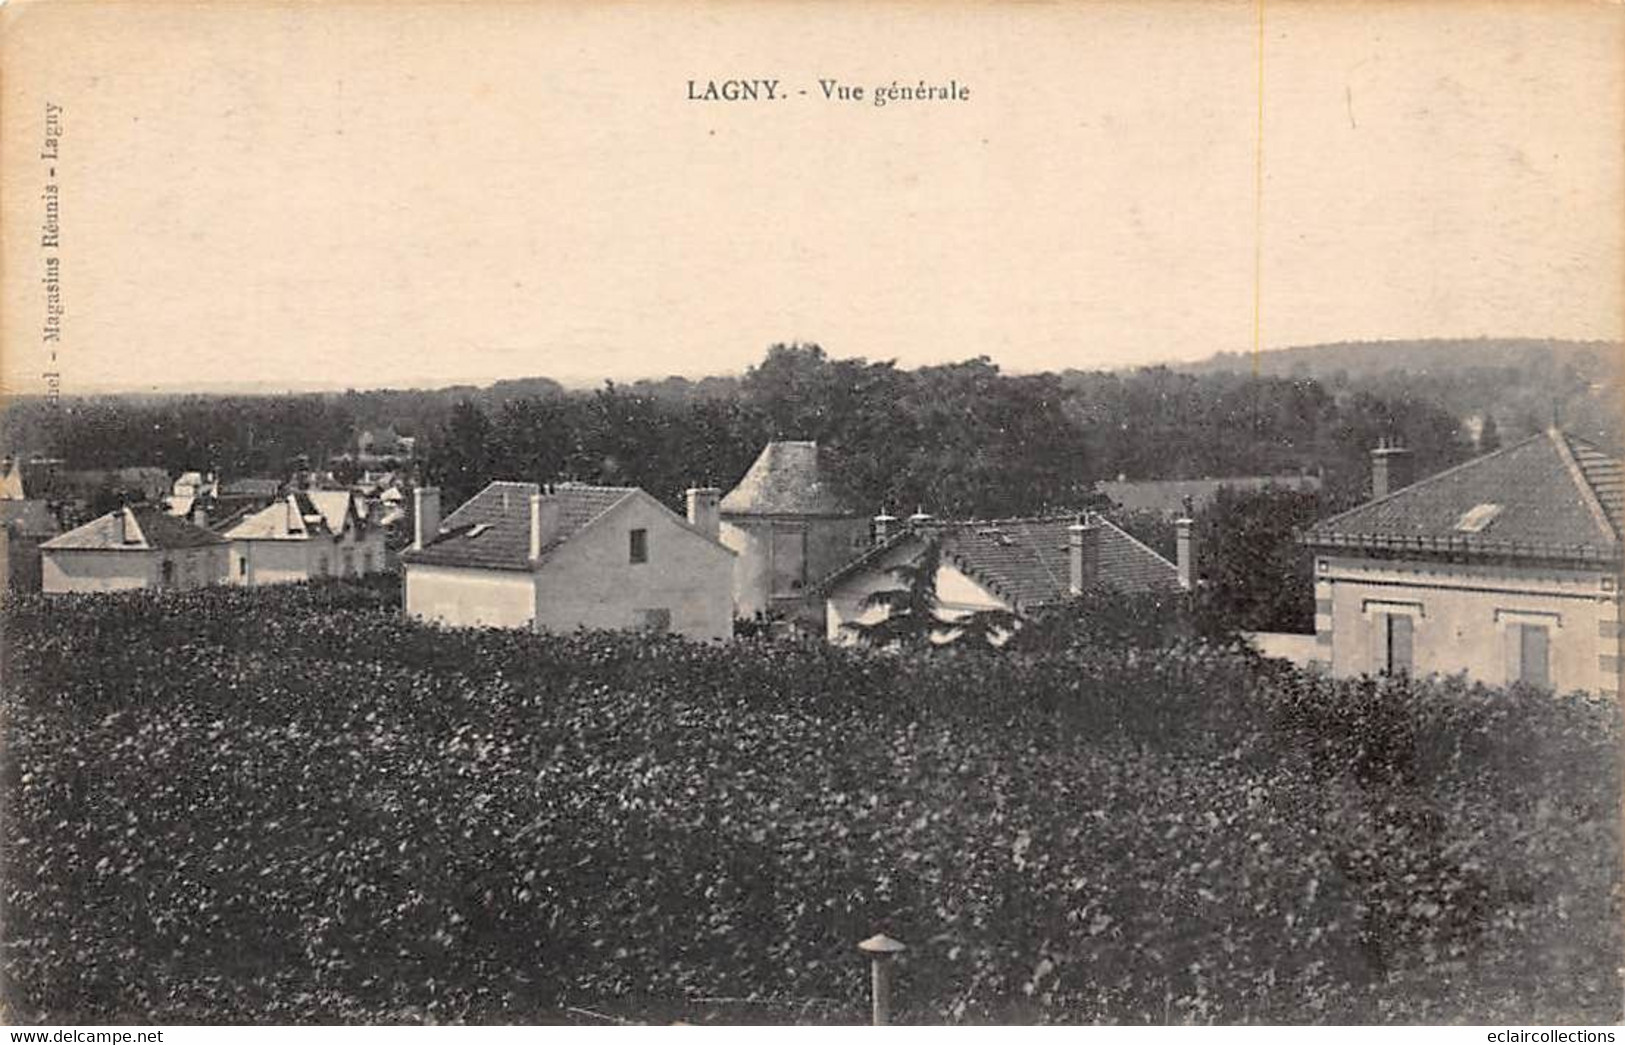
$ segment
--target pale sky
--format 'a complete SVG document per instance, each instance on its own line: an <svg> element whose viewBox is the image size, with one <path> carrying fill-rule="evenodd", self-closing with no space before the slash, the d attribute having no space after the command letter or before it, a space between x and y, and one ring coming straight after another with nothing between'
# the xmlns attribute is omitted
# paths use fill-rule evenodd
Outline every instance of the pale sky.
<svg viewBox="0 0 1625 1045"><path fill-rule="evenodd" d="M1121 366L1248 350L1254 342L1259 9L1252 3L746 4L123 5L47 1L8 5L3 24L4 384L16 392L44 390L42 189L53 161L61 194L62 391L250 383L403 387L540 375L575 381L741 371L776 341L818 341L832 354L924 364L987 354L1010 371ZM1581 3L1271 4L1264 10L1261 344L1482 335L1621 339L1625 222L1625 8ZM958 80L969 101L873 104L822 101L819 77L855 84ZM688 80L778 78L787 100L719 104L686 100ZM46 102L63 106L59 159L40 160Z"/></svg>

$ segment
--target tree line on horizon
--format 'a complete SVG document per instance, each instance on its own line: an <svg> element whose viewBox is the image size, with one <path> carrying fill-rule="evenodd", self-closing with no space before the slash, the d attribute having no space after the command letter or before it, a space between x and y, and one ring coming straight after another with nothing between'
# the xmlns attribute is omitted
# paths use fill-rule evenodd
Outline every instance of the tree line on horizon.
<svg viewBox="0 0 1625 1045"><path fill-rule="evenodd" d="M1190 478L1309 472L1320 474L1329 504L1354 503L1368 490L1369 450L1380 438L1399 439L1413 449L1419 476L1457 462L1528 425L1495 432L1494 413L1475 445L1458 413L1404 384L1330 386L1313 378L1227 372L1187 373L1160 366L1128 372L1088 371L1011 375L985 357L906 371L891 361L831 358L815 344L778 344L740 378L647 381L571 393L546 378L507 382L485 389L349 392L337 395L117 398L13 403L0 430L7 452L46 453L77 469L156 464L173 472L210 469L225 476L282 475L353 449L360 431L388 426L418 439L417 479L440 484L453 505L495 477L539 481L565 479L640 486L676 507L688 485L733 486L769 439L817 439L854 501L862 508L966 517L1016 516L1084 506L1097 480Z"/></svg>

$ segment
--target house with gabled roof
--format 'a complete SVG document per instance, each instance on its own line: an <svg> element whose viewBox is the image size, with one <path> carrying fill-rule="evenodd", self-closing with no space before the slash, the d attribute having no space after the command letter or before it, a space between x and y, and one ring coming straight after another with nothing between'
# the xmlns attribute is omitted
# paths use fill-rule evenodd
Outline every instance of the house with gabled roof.
<svg viewBox="0 0 1625 1045"><path fill-rule="evenodd" d="M816 625L822 618L822 602L811 590L812 584L852 559L869 544L870 526L867 514L859 511L841 488L820 446L814 441L777 441L768 443L739 482L720 502L721 540L737 553L734 582L735 613L742 618L768 616L800 619Z"/></svg>
<svg viewBox="0 0 1625 1045"><path fill-rule="evenodd" d="M698 640L728 641L732 636L733 552L719 540L718 490L690 489L687 519L676 514L641 489L568 483L552 484L494 481L442 521L436 488L414 489L414 544L402 554L405 610L410 616L455 627L494 626L563 633L581 628L667 632Z"/></svg>
<svg viewBox="0 0 1625 1045"><path fill-rule="evenodd" d="M152 504L120 508L40 544L42 587L46 593L105 591L135 588L197 588L222 581L226 573L228 542L217 535L167 513L161 506Z"/></svg>
<svg viewBox="0 0 1625 1045"><path fill-rule="evenodd" d="M1383 445L1373 452L1373 500L1311 527L1303 539L1314 551L1318 659L1337 676L1386 673L1459 674L1493 685L1521 682L1552 689L1619 693L1621 656L1621 531L1625 486L1618 460L1590 444L1554 428L1411 484L1406 450Z"/></svg>
<svg viewBox="0 0 1625 1045"><path fill-rule="evenodd" d="M1193 584L1194 556L1189 520L1180 520L1180 563L1171 562L1099 514L1088 512L1079 515L945 522L918 515L893 532L894 518L882 514L873 521L877 540L871 548L824 579L817 587L826 604L826 636L831 643L844 644L858 641L853 625L877 623L889 612L885 606L865 605L870 594L899 586L895 568L918 560L929 540L936 540L940 555L935 581L938 617L946 622L982 611L999 610L1025 619L1090 589L1103 588L1127 593L1179 589Z"/></svg>
<svg viewBox="0 0 1625 1045"><path fill-rule="evenodd" d="M349 490L307 490L290 492L269 505L247 515L223 531L231 543L230 582L244 586L297 582L331 576L360 576L383 571L385 567L384 528L371 524L360 499Z"/></svg>

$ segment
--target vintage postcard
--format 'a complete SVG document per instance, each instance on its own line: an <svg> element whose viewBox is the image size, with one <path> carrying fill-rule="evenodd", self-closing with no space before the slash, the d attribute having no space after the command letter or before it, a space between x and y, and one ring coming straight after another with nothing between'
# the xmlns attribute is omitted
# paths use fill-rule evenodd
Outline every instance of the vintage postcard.
<svg viewBox="0 0 1625 1045"><path fill-rule="evenodd" d="M210 3L19 0L0 7L0 1005L4 1022L57 1030L127 1024L131 1043L188 1027L438 1025L478 1038L492 1025L1489 1025L1492 1042L1611 1042L1625 996L1621 817L1622 517L1625 513L1625 6L1600 2L632 2Z"/></svg>

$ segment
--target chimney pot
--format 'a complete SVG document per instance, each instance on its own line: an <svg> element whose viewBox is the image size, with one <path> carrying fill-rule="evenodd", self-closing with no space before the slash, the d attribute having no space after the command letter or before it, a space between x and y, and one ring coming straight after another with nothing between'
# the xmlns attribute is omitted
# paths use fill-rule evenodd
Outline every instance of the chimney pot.
<svg viewBox="0 0 1625 1045"><path fill-rule="evenodd" d="M413 549L420 550L433 540L439 531L441 519L440 510L440 491L434 487L416 487L413 492L414 520L414 531Z"/></svg>
<svg viewBox="0 0 1625 1045"><path fill-rule="evenodd" d="M1379 499L1410 485L1412 481L1412 463L1409 449L1387 439L1381 439L1377 448L1372 451L1372 499Z"/></svg>
<svg viewBox="0 0 1625 1045"><path fill-rule="evenodd" d="M538 493L530 496L530 531L529 556L532 561L539 560L545 547L557 537L560 527L560 504L554 493Z"/></svg>
<svg viewBox="0 0 1625 1045"><path fill-rule="evenodd" d="M721 491L713 487L697 487L686 490L686 504L687 518L690 524L713 540L720 539L720 506Z"/></svg>
<svg viewBox="0 0 1625 1045"><path fill-rule="evenodd" d="M1181 588L1187 591L1195 589L1197 578L1197 551L1193 520L1187 516L1175 520L1176 536L1178 581Z"/></svg>
<svg viewBox="0 0 1625 1045"><path fill-rule="evenodd" d="M873 544L878 545L884 544L890 537L897 519L883 509L873 519Z"/></svg>
<svg viewBox="0 0 1625 1045"><path fill-rule="evenodd" d="M1094 584L1098 570L1098 526L1092 513L1087 512L1079 517L1079 521L1068 527L1069 593L1074 596L1080 595Z"/></svg>

